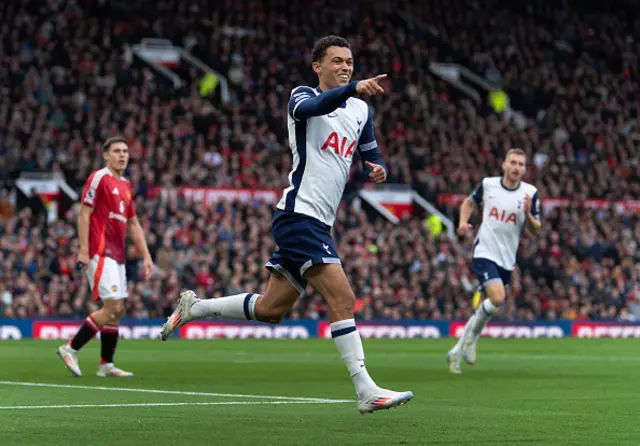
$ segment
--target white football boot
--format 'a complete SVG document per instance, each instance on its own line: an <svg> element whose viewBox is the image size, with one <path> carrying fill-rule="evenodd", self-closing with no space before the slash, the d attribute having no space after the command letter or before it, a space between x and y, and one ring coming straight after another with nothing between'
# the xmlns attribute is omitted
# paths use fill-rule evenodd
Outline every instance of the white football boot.
<svg viewBox="0 0 640 446"><path fill-rule="evenodd" d="M96 374L99 377L132 377L135 375L131 372L128 372L123 370L116 367L113 364L110 363L106 364L102 364L100 365Z"/></svg>
<svg viewBox="0 0 640 446"><path fill-rule="evenodd" d="M447 360L449 365L449 369L450 373L455 374L462 374L460 365L462 357L462 352L458 349L454 348L448 352L447 356Z"/></svg>
<svg viewBox="0 0 640 446"><path fill-rule="evenodd" d="M73 375L77 377L81 377L82 375L80 368L79 368L77 356L78 352L70 347L67 343L57 349L57 353L64 363L66 367Z"/></svg>
<svg viewBox="0 0 640 446"><path fill-rule="evenodd" d="M173 332L193 319L190 316L190 310L193 304L199 300L194 292L190 290L186 290L180 293L180 299L176 307L173 312L167 320L167 322L163 325L161 333L161 338L164 342Z"/></svg>
<svg viewBox="0 0 640 446"><path fill-rule="evenodd" d="M393 408L407 403L413 397L413 393L409 391L403 392L397 392L379 388L374 392L362 398L358 398L357 403L358 410L363 414L370 413L379 410Z"/></svg>
<svg viewBox="0 0 640 446"><path fill-rule="evenodd" d="M475 364L477 355L476 350L476 346L479 336L476 336L475 338L469 341L465 340L463 347L463 357L466 363L471 366Z"/></svg>

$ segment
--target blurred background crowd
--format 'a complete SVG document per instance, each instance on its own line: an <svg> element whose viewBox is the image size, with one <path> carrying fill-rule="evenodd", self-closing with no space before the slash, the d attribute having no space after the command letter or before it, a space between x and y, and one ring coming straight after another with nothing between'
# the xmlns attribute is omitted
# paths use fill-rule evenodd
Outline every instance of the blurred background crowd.
<svg viewBox="0 0 640 446"><path fill-rule="evenodd" d="M386 96L371 100L379 149L389 168L389 182L408 185L455 222L457 197L467 195L486 175L500 175L500 161L510 147L524 148L529 160L527 179L538 187L543 203L561 199L563 206L543 206L543 231L535 238L524 235L508 301L499 316L504 319L634 319L640 297L640 220L635 200L640 200L640 150L638 64L640 25L627 2L530 1L514 5L496 0L410 1L398 5L390 1L289 0L160 1L30 0L0 4L0 315L12 318L56 316L81 317L95 309L84 274L74 269L78 248L75 207L49 222L38 199L18 207L9 199L21 174L58 172L77 193L91 172L102 167L101 141L117 133L128 137L131 159L127 173L136 194L137 209L156 265L151 281L140 280L139 255L130 243L127 253L128 316L139 318L168 316L181 288L188 287L208 297L260 290L269 274L263 265L275 248L269 232L273 205L259 200L240 201L224 200L207 207L180 194L181 186L279 190L285 187L292 162L286 131L286 106L291 89L300 84L317 85L309 65L313 40L331 32L348 38L354 51L356 79L387 72ZM356 161L334 229L342 261L356 293L356 317L367 319L466 319L477 283L470 269L471 238L434 234L419 216L406 216L394 225L356 198L367 179ZM202 73L185 62L172 69L183 82L177 89L161 73L139 59L131 49L143 38L162 38L184 48L228 80L230 101L201 92ZM434 62L459 64L496 87L475 100L429 69ZM320 296L309 290L289 315L294 318L324 318L328 311ZM490 100L500 94L509 98L507 112ZM598 206L584 206L584 200L597 200Z"/></svg>

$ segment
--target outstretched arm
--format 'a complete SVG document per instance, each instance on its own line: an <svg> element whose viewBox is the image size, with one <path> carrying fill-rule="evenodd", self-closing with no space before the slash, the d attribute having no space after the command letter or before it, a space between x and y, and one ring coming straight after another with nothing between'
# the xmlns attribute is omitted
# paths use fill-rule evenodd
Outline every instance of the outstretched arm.
<svg viewBox="0 0 640 446"><path fill-rule="evenodd" d="M369 79L358 81L353 81L346 85L341 87L334 88L317 95L312 88L304 86L298 88L293 91L289 102L289 113L294 119L299 120L317 116L325 115L334 111L344 102L349 98L357 94L361 94L369 96L373 96L384 93L384 89L378 83L386 77L386 73Z"/></svg>
<svg viewBox="0 0 640 446"><path fill-rule="evenodd" d="M299 120L317 116L325 115L334 111L349 98L356 94L356 86L357 82L353 81L347 85L329 90L318 95L309 87L300 87L293 92L289 104L289 113L294 119Z"/></svg>

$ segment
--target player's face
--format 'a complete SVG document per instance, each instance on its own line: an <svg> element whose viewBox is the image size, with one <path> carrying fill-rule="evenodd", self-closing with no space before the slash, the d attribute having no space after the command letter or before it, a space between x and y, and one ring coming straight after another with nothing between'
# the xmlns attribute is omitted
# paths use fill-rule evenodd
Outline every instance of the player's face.
<svg viewBox="0 0 640 446"><path fill-rule="evenodd" d="M129 157L128 147L125 143L120 142L111 144L109 150L104 153L104 157L107 167L108 167L116 171L120 171L121 172L125 170L127 166Z"/></svg>
<svg viewBox="0 0 640 446"><path fill-rule="evenodd" d="M350 48L332 46L328 48L324 57L321 62L314 62L313 67L319 77L321 84L325 87L330 89L345 85L350 82L353 72L353 58Z"/></svg>
<svg viewBox="0 0 640 446"><path fill-rule="evenodd" d="M503 169L506 176L510 181L515 182L519 182L522 178L526 171L526 159L524 156L517 154L511 154L503 163Z"/></svg>

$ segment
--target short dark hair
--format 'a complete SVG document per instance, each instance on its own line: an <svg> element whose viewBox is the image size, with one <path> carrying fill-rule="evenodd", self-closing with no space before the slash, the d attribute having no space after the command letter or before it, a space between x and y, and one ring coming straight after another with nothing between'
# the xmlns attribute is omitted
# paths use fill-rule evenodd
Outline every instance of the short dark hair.
<svg viewBox="0 0 640 446"><path fill-rule="evenodd" d="M116 143L123 143L127 144L127 139L122 136L113 136L104 141L103 146L102 144L103 152L103 153L109 151L111 145L115 144Z"/></svg>
<svg viewBox="0 0 640 446"><path fill-rule="evenodd" d="M321 38L315 42L312 51L312 62L319 62L323 59L326 54L328 48L332 46L350 48L349 42L345 38L338 36L333 35L329 35Z"/></svg>

